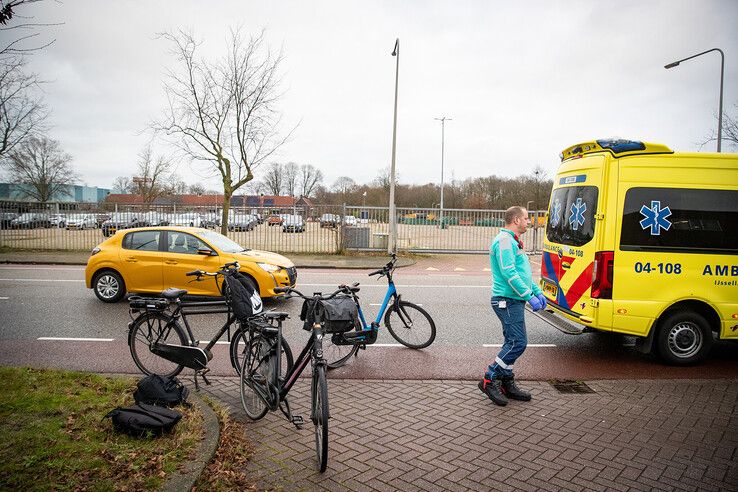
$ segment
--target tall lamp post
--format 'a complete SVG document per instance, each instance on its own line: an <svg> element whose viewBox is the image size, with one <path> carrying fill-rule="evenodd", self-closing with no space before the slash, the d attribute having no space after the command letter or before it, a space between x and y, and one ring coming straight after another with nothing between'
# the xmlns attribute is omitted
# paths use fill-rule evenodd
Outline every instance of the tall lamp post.
<svg viewBox="0 0 738 492"><path fill-rule="evenodd" d="M399 41L398 37L391 54L396 57L396 72L395 87L394 110L392 146L391 167L390 176L389 219L390 231L389 230L388 253L391 254L396 252L397 231L395 200L395 169L396 147L397 112L398 90L400 48Z"/></svg>
<svg viewBox="0 0 738 492"><path fill-rule="evenodd" d="M444 153L445 131L445 121L452 121L452 119L444 116L440 118L435 118L435 120L441 121L442 131L442 138L441 161L441 175L440 196L440 200L439 227L443 230L443 220L444 198Z"/></svg>
<svg viewBox="0 0 738 492"><path fill-rule="evenodd" d="M713 51L717 51L721 57L720 83L719 102L719 116L718 121L717 144L717 152L721 152L722 121L723 93L724 65L724 54L722 50L718 48L715 48L699 53L677 61L668 64L663 67L666 69L670 69L676 67L682 62L705 54Z"/></svg>

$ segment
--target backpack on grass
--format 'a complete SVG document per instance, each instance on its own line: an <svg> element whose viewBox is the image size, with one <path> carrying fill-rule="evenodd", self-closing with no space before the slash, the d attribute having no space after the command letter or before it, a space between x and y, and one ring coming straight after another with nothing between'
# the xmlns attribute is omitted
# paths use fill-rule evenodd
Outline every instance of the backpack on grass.
<svg viewBox="0 0 738 492"><path fill-rule="evenodd" d="M190 391L176 377L164 378L156 374L152 374L140 379L137 384L137 388L133 395L136 403L141 404L156 405L170 407L180 404L189 405L186 400Z"/></svg>
<svg viewBox="0 0 738 492"><path fill-rule="evenodd" d="M122 432L139 438L148 434L160 435L171 430L174 426L183 417L180 412L159 406L143 404L137 404L130 407L119 407L109 412L104 418L111 418L114 427L118 432Z"/></svg>

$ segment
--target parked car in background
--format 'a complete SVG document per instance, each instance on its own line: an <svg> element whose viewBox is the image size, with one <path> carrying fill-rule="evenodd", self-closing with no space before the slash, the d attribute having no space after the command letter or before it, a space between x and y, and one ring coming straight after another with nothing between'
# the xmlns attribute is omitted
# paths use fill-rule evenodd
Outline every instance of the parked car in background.
<svg viewBox="0 0 738 492"><path fill-rule="evenodd" d="M271 214L267 219L267 223L269 226L278 225L282 225L282 224L284 220L281 215Z"/></svg>
<svg viewBox="0 0 738 492"><path fill-rule="evenodd" d="M193 270L216 271L226 263L237 261L240 265L240 272L254 281L262 298L275 297L274 288L296 286L297 272L292 261L281 255L266 251L250 250L216 232L200 228L178 227L148 227L122 231L105 240L93 249L85 270L86 287L94 290L96 296L104 302L117 302L125 296L126 292L156 294L169 287L186 289L192 295L220 296L214 277L204 277L203 281L193 282L185 274Z"/></svg>
<svg viewBox="0 0 738 492"><path fill-rule="evenodd" d="M256 217L252 215L246 214L239 214L230 219L229 218L228 230L237 232L240 231L250 231L254 229L258 223Z"/></svg>
<svg viewBox="0 0 738 492"><path fill-rule="evenodd" d="M283 220L282 229L284 233L291 232L304 232L305 230L304 222L302 217L298 215L287 215L285 219Z"/></svg>
<svg viewBox="0 0 738 492"><path fill-rule="evenodd" d="M221 215L217 213L209 212L211 213L206 213L201 215L201 226L205 228L215 228L220 227L221 223ZM230 217L229 220L230 223Z"/></svg>
<svg viewBox="0 0 738 492"><path fill-rule="evenodd" d="M320 227L323 228L327 227L330 228L336 228L340 222L340 217L335 214L323 214L320 218Z"/></svg>
<svg viewBox="0 0 738 492"><path fill-rule="evenodd" d="M146 221L139 219L139 214L131 212L120 212L111 214L111 218L103 223L101 227L103 235L107 237L111 236L119 230L146 226L150 225Z"/></svg>
<svg viewBox="0 0 738 492"><path fill-rule="evenodd" d="M42 227L47 228L51 227L51 223L47 215L40 213L24 213L11 221L11 228L22 228L29 229Z"/></svg>
<svg viewBox="0 0 738 492"><path fill-rule="evenodd" d="M76 215L71 215L67 218L66 227L67 230L76 230L93 229L97 228L97 222L96 217L92 214L74 214Z"/></svg>
<svg viewBox="0 0 738 492"><path fill-rule="evenodd" d="M203 220L202 216L198 213L192 212L185 213L177 214L173 215L170 221L170 225L174 226L195 227L203 227Z"/></svg>
<svg viewBox="0 0 738 492"><path fill-rule="evenodd" d="M111 214L109 213L97 213L93 215L95 215L98 227L102 227L102 224L107 221L111 219Z"/></svg>
<svg viewBox="0 0 738 492"><path fill-rule="evenodd" d="M0 213L0 229L7 229L11 227L11 222L20 215L16 213L7 212L3 212L5 213Z"/></svg>
<svg viewBox="0 0 738 492"><path fill-rule="evenodd" d="M66 226L67 220L67 216L64 214L53 214L49 216L49 220L51 224L52 227L64 228Z"/></svg>
<svg viewBox="0 0 738 492"><path fill-rule="evenodd" d="M164 212L158 211L148 211L150 212L145 212L140 215L139 220L146 222L149 226L165 226L170 224L171 218L169 214Z"/></svg>
<svg viewBox="0 0 738 492"><path fill-rule="evenodd" d="M357 218L353 216L349 215L345 216L344 217L344 224L347 226L356 226L358 223Z"/></svg>

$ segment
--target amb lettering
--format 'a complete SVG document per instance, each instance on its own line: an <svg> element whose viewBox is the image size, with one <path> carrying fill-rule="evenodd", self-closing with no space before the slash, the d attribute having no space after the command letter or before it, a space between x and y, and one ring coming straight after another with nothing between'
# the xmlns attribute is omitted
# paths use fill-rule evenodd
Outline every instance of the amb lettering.
<svg viewBox="0 0 738 492"><path fill-rule="evenodd" d="M714 265L706 264L703 270L703 276L738 277L738 265L720 265L718 264ZM738 280L727 280L715 279L714 284L721 286L738 286Z"/></svg>

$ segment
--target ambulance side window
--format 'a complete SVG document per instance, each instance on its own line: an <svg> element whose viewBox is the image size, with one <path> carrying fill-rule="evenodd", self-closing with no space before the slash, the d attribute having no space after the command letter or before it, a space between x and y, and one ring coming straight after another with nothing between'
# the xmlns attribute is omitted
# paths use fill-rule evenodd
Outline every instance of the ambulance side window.
<svg viewBox="0 0 738 492"><path fill-rule="evenodd" d="M594 186L575 186L555 189L552 194L549 211L549 217L546 229L546 236L550 242L579 247L591 241L594 236L594 216L596 212L598 197L598 188Z"/></svg>
<svg viewBox="0 0 738 492"><path fill-rule="evenodd" d="M738 254L738 191L728 190L710 190L675 188L632 188L626 192L620 242L620 249L631 251L654 251L694 253Z"/></svg>

